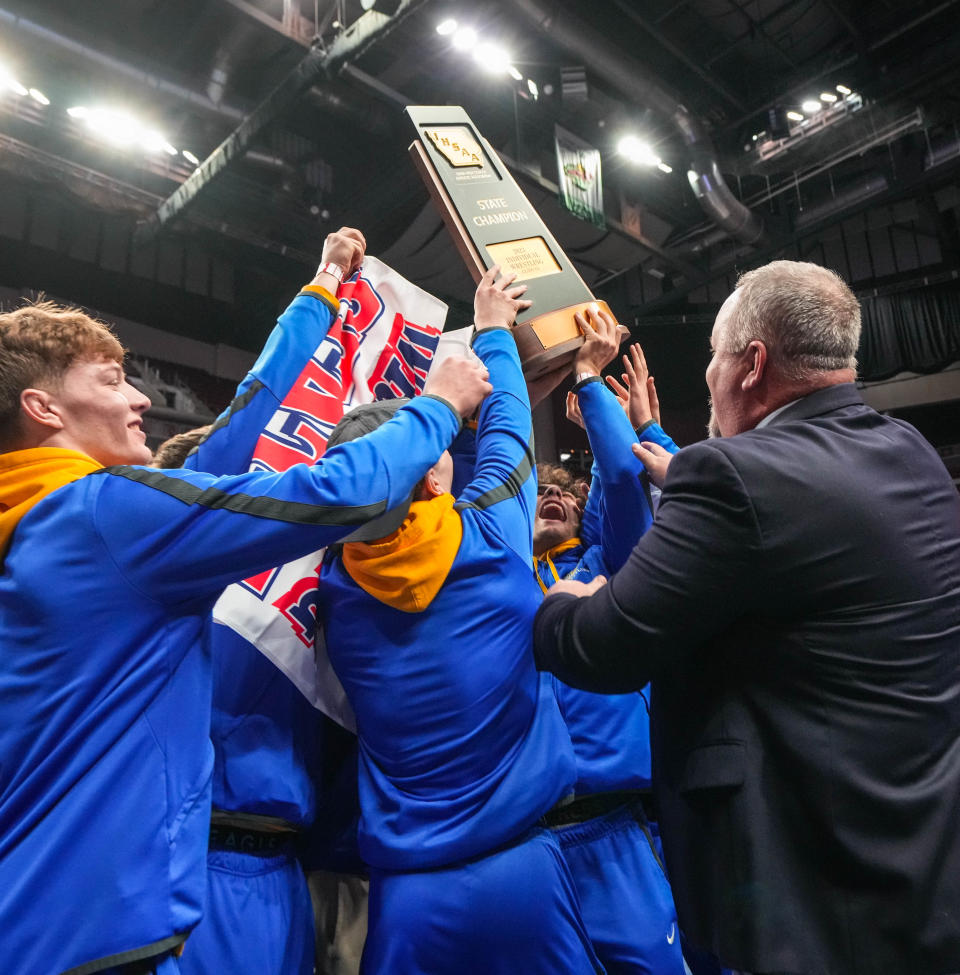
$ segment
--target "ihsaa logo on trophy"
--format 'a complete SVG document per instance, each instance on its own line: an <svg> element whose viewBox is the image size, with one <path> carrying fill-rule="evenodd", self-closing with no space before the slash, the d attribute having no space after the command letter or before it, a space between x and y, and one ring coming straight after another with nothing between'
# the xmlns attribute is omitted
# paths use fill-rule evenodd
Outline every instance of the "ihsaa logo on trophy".
<svg viewBox="0 0 960 975"><path fill-rule="evenodd" d="M483 151L466 126L443 126L424 130L426 135L452 166L457 168L466 167L483 167Z"/></svg>

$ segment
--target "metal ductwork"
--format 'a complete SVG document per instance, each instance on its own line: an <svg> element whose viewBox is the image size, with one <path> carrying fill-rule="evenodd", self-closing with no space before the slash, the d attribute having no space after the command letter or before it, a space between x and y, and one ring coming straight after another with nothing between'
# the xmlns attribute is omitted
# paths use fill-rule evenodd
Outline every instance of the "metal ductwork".
<svg viewBox="0 0 960 975"><path fill-rule="evenodd" d="M243 121L200 165L185 182L160 205L156 213L138 226L133 239L140 245L148 243L170 223L194 205L205 189L235 161L243 156L259 136L300 98L317 81L334 79L342 72L349 62L357 58L375 42L391 32L426 0L398 0L397 12L390 18L371 9L366 12L338 36L329 48L313 47Z"/></svg>
<svg viewBox="0 0 960 975"><path fill-rule="evenodd" d="M887 178L882 174L873 174L843 191L837 195L820 203L805 208L796 215L795 227L798 231L817 223L829 217L847 210L888 189L889 185Z"/></svg>
<svg viewBox="0 0 960 975"><path fill-rule="evenodd" d="M221 97L212 98L209 84L207 92L198 91L146 71L126 61L98 50L8 10L0 8L0 27L19 31L55 48L71 53L79 59L106 69L114 74L132 81L148 91L152 90L176 99L212 116L219 117L235 127L249 115L250 107L222 100L222 90L213 92ZM328 83L307 92L316 107L329 112L339 118L364 125L367 130L379 135L384 135L391 130L391 123L385 112L377 105L355 97L346 89L334 90ZM223 71L224 65L218 62L213 71ZM227 79L224 73L220 83L225 83Z"/></svg>
<svg viewBox="0 0 960 975"><path fill-rule="evenodd" d="M514 0L513 6L556 43L589 66L591 70L631 100L646 106L672 123L680 134L687 149L688 179L700 205L709 218L727 234L746 244L758 243L763 235L763 222L756 214L738 200L726 184L720 171L714 147L700 121L656 80L649 76L641 64L617 50L596 30L548 0Z"/></svg>
<svg viewBox="0 0 960 975"><path fill-rule="evenodd" d="M924 159L924 170L928 171L940 165L945 162L960 156L960 139L954 139L947 143L935 147L931 147Z"/></svg>
<svg viewBox="0 0 960 975"><path fill-rule="evenodd" d="M207 95L147 72L125 61L97 50L71 38L5 9L0 9L0 25L20 31L50 45L73 54L78 58L105 68L114 73L135 82L148 90L154 90L182 101L208 113L227 119L232 123L237 123L245 117L246 111L221 101L215 102Z"/></svg>

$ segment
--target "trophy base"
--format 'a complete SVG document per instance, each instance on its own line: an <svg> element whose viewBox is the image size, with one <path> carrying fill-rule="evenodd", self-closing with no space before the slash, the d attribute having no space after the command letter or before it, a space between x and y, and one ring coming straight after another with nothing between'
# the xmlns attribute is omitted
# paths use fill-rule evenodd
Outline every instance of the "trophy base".
<svg viewBox="0 0 960 975"><path fill-rule="evenodd" d="M524 375L530 380L554 371L572 362L578 348L583 344L583 337L574 319L575 313L601 309L614 317L606 303L601 300L593 299L540 315L522 324L515 325L512 330L518 349Z"/></svg>

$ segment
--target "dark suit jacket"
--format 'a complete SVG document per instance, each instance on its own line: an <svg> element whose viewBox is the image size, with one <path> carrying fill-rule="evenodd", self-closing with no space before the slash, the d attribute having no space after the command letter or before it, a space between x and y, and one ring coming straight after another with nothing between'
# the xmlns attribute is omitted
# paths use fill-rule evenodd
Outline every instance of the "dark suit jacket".
<svg viewBox="0 0 960 975"><path fill-rule="evenodd" d="M625 692L652 680L655 775L668 868L682 925L692 941L715 952L725 964L750 971L810 975L933 975L960 972L960 498L937 455L912 427L866 408L853 384L819 390L786 409L764 428L686 448L671 463L655 524L607 586L589 599L547 597L535 623L538 664L571 684L596 691Z"/></svg>

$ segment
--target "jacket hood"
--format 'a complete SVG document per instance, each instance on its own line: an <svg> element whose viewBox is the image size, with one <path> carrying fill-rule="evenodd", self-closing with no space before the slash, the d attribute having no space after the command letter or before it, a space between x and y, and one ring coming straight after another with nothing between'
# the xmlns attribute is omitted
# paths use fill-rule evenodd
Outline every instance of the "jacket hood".
<svg viewBox="0 0 960 975"><path fill-rule="evenodd" d="M462 542L462 524L459 513L454 510L454 497L448 493L427 500L412 502L406 517L398 529L384 538L371 542L351 542L343 545L342 557L345 569L357 585L379 601L395 609L411 613L424 611L436 596L446 579Z"/></svg>
<svg viewBox="0 0 960 975"><path fill-rule="evenodd" d="M0 454L0 560L4 558L18 523L30 509L54 490L102 468L102 465L86 454L62 448L32 448Z"/></svg>

